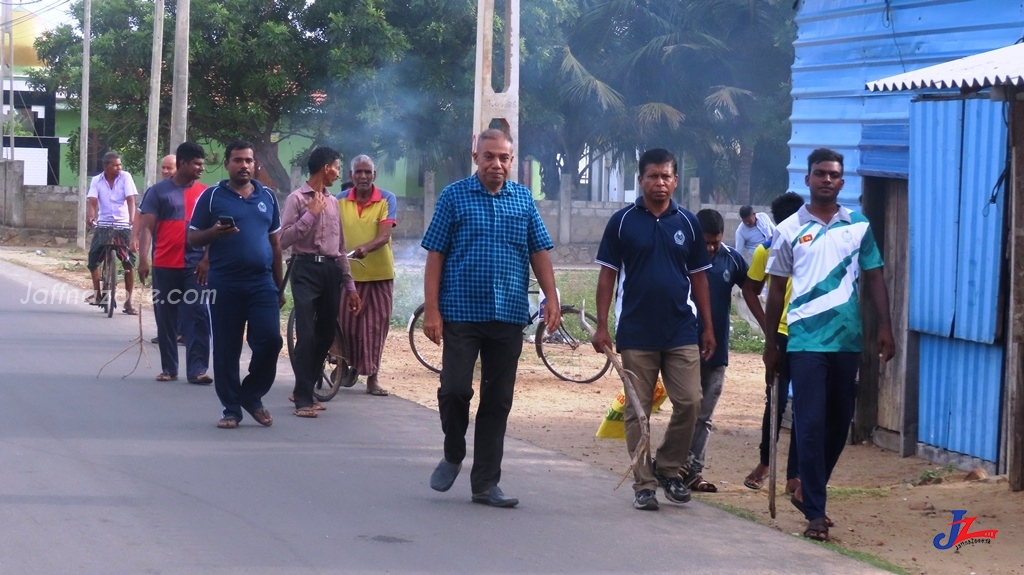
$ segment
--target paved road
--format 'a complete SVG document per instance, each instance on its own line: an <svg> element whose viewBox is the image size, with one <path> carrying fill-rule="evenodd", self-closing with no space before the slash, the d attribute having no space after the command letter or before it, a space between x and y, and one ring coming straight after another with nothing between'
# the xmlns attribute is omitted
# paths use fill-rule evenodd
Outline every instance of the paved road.
<svg viewBox="0 0 1024 575"><path fill-rule="evenodd" d="M499 510L470 503L467 472L447 494L434 493L426 483L440 454L441 438L436 412L398 398L372 398L355 390L344 390L317 421L294 418L286 400L292 381L286 361L279 362L279 378L266 403L276 418L272 428L261 428L248 419L235 431L214 428L221 410L211 387L153 381L160 368L155 346L147 344L148 358L127 378L138 355L133 351L113 361L97 376L101 366L138 336L137 318L120 315L110 319L85 304L19 303L21 299L48 300L62 285L42 275L0 262L0 501L0 573L192 574L447 573L488 574L709 573L864 574L879 571L810 543L695 502L679 507L665 503L658 513L633 511L628 486L613 492L618 477L524 442L508 439L503 488L523 501L518 509ZM153 334L151 317L145 317L147 341Z"/></svg>

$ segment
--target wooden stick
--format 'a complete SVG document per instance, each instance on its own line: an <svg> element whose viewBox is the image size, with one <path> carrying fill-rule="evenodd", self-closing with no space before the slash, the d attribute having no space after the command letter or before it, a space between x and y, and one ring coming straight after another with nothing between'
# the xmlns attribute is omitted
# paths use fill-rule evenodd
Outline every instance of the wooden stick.
<svg viewBox="0 0 1024 575"><path fill-rule="evenodd" d="M637 376L631 371L624 369L619 359L610 347L606 345L603 350L615 369L623 383L627 401L631 403L638 416L641 433L641 438L633 455L629 469L623 475L615 489L621 486L631 473L639 469L639 465L650 466L650 428L649 419L638 397L633 381ZM593 338L596 330L585 320L585 300L580 307L579 319L581 327Z"/></svg>
<svg viewBox="0 0 1024 575"><path fill-rule="evenodd" d="M774 374L773 380L770 384L770 442L769 483L769 511L772 519L776 519L776 494L777 460L778 422L779 383L777 374Z"/></svg>

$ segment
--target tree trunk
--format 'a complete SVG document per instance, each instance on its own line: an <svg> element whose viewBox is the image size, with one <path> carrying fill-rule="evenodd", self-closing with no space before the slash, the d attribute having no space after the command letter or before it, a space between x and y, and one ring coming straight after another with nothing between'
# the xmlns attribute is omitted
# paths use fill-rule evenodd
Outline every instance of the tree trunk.
<svg viewBox="0 0 1024 575"><path fill-rule="evenodd" d="M755 147L753 143L746 145L741 145L737 168L736 197L735 203L741 205L749 205L751 200L751 178Z"/></svg>
<svg viewBox="0 0 1024 575"><path fill-rule="evenodd" d="M260 144L254 143L255 148L254 152L258 167L257 177L259 181L275 189L278 194L287 195L292 189L289 172L280 161L277 144L269 143Z"/></svg>

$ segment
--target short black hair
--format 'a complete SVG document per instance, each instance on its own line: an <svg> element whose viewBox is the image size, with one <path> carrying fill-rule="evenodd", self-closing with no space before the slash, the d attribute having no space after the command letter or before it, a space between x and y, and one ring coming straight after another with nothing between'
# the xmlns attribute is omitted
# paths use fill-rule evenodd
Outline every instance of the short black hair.
<svg viewBox="0 0 1024 575"><path fill-rule="evenodd" d="M749 205L745 205L740 208L739 213L740 219L745 219L753 214L753 207Z"/></svg>
<svg viewBox="0 0 1024 575"><path fill-rule="evenodd" d="M307 165L310 175L318 173L326 166L330 165L341 158L340 153L333 148L322 146L313 150L308 158Z"/></svg>
<svg viewBox="0 0 1024 575"><path fill-rule="evenodd" d="M177 166L189 163L196 159L206 159L206 154L204 148L199 144L194 142L186 141L180 144L176 149L175 157Z"/></svg>
<svg viewBox="0 0 1024 575"><path fill-rule="evenodd" d="M724 233L724 218L717 210L711 209L701 209L696 215L700 224L704 234L718 235Z"/></svg>
<svg viewBox="0 0 1024 575"><path fill-rule="evenodd" d="M773 199L770 208L776 224L780 223L794 214L805 204L804 200L798 193L790 191L783 194Z"/></svg>
<svg viewBox="0 0 1024 575"><path fill-rule="evenodd" d="M833 161L839 163L842 168L843 166L844 156L840 153L828 148L818 148L811 152L808 157L808 176L811 172L812 166L817 163Z"/></svg>
<svg viewBox="0 0 1024 575"><path fill-rule="evenodd" d="M665 149L661 148L655 148L646 151L640 156L638 165L639 173L641 177L645 174L646 167L649 165L659 165L671 163L673 175L677 175L678 167L677 159L672 153Z"/></svg>
<svg viewBox="0 0 1024 575"><path fill-rule="evenodd" d="M233 152L237 150L251 149L255 152L253 145L249 142L244 140L235 140L226 146L224 158L224 165L227 165Z"/></svg>

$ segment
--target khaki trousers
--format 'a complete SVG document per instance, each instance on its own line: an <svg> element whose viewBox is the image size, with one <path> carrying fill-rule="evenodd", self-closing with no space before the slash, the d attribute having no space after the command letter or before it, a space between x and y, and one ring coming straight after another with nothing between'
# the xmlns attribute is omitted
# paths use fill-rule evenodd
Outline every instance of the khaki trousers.
<svg viewBox="0 0 1024 575"><path fill-rule="evenodd" d="M636 391L645 413L650 416L656 379L660 373L673 410L662 443L653 454L657 462L658 472L666 477L675 477L687 460L702 398L699 349L697 345L689 345L666 350L655 351L641 350L621 350L622 366L637 375ZM627 399L624 415L627 448L631 459L639 443L641 435L637 409ZM656 490L658 483L651 468L641 465L639 470L634 470L634 492L646 489Z"/></svg>

